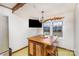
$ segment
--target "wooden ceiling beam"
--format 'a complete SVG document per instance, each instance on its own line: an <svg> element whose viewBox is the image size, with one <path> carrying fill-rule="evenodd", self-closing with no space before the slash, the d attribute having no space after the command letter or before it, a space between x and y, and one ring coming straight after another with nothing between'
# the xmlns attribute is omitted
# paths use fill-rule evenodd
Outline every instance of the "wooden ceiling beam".
<svg viewBox="0 0 79 59"><path fill-rule="evenodd" d="M20 8L24 6L25 3L17 3L12 9L12 13L13 13Z"/></svg>
<svg viewBox="0 0 79 59"><path fill-rule="evenodd" d="M65 17L59 17L55 16L57 17L52 17L47 19L43 21L41 20L42 23L44 23L50 20L52 21L53 20L61 20Z"/></svg>

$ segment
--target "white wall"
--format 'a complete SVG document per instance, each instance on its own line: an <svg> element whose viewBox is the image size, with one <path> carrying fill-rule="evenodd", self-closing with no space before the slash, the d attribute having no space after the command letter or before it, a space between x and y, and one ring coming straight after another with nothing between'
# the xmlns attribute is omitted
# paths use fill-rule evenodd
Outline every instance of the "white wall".
<svg viewBox="0 0 79 59"><path fill-rule="evenodd" d="M16 15L10 15L9 20L10 18L9 23L9 29L10 43L10 47L11 47L13 51L17 51L16 50L26 46L28 45L27 42L28 42L27 39L27 31L28 33L27 28L27 20L19 17Z"/></svg>
<svg viewBox="0 0 79 59"><path fill-rule="evenodd" d="M11 14L11 10L10 9L6 9L6 8L0 6L0 15L5 16L9 16Z"/></svg>
<svg viewBox="0 0 79 59"><path fill-rule="evenodd" d="M28 29L27 31L28 25L28 20L21 17L17 17L19 16L11 13L12 11L6 8L0 6L0 15L4 16L8 16L9 22L9 47L12 48L12 51L15 51L19 49L28 45L28 44L27 41L28 43L27 39L27 35Z"/></svg>
<svg viewBox="0 0 79 59"><path fill-rule="evenodd" d="M15 15L10 15L9 20L10 18L9 23L9 29L10 43L10 47L11 47L13 51L15 51L23 47L28 46L28 37L32 36L39 35L39 32L42 33L39 31L40 27L39 29L35 28L29 28L28 22L28 18L24 19L19 17Z"/></svg>
<svg viewBox="0 0 79 59"><path fill-rule="evenodd" d="M4 17L3 20L8 20L9 21L9 19L8 18L9 18L8 16L11 14L11 10L5 8L0 6L0 16L3 16ZM9 39L7 39L7 41L5 43L6 44L6 47L4 46L4 49L3 50L7 49L7 44L6 43L8 43L9 44L8 40L9 41ZM3 44L4 42L3 42L0 40ZM8 17L7 19L4 18ZM7 34L9 34L8 32ZM4 34L5 36L6 34ZM6 16L6 17L5 16ZM1 18L1 17L0 17ZM1 19L0 19L1 20ZM1 23L0 23L1 24ZM1 28L1 27L0 27ZM6 30L7 30L7 29ZM8 36L9 36L9 35ZM6 39L5 39L6 40Z"/></svg>
<svg viewBox="0 0 79 59"><path fill-rule="evenodd" d="M63 36L62 39L58 39L59 43L58 44L59 47L62 47L70 50L74 50L74 9L71 9L62 13L54 14L57 16L64 16L63 23L63 30L62 28L63 32ZM74 7L75 7L75 6L74 5ZM51 31L52 31L52 30L51 29Z"/></svg>
<svg viewBox="0 0 79 59"><path fill-rule="evenodd" d="M34 28L28 28L28 19L32 17L33 16L41 16L39 14L41 13L39 11L41 10L37 11L34 11L40 9L41 7L37 9L34 9L31 4L31 8L29 4L28 7L26 4L27 8L23 8L26 10L20 10L22 11L18 10L20 11L14 13L13 15L11 12L11 10L4 8L1 7L0 10L0 14L3 14L3 16L5 11L5 15L8 15L9 17L9 29L10 33L9 31L10 37L9 35L10 40L9 38L10 42L10 46L13 50L14 51L20 48L28 45L28 43L27 39L30 35L31 36L42 34L42 31L40 27L40 29ZM60 41L60 44L58 44L62 47L69 49L74 50L74 45L73 47L74 43L73 45L74 37L74 32L73 28L74 30L73 24L74 26L73 18L74 4L70 4L66 6L64 10L62 7L60 8L59 11L55 12L55 10L49 13L51 14L48 15L48 12L46 15L49 16L64 16L65 17L64 20L63 37L63 39L58 41ZM3 9L4 12L2 12ZM57 9L55 9L57 10L59 9ZM24 12L25 11L27 12Z"/></svg>
<svg viewBox="0 0 79 59"><path fill-rule="evenodd" d="M4 16L0 15L0 53L1 53L5 51L9 50L8 46L9 48L9 39L8 26L8 20L7 16Z"/></svg>
<svg viewBox="0 0 79 59"><path fill-rule="evenodd" d="M75 53L78 57L79 55L79 3L78 5L77 3L76 9L75 13L76 11L75 16L75 41L74 39L75 47Z"/></svg>
<svg viewBox="0 0 79 59"><path fill-rule="evenodd" d="M64 16L64 19L63 19L63 39L62 40L59 40L59 46L72 50L74 50L74 8L75 8L75 4L28 4L24 6L22 9L20 9L14 13L20 16L25 17L27 16L28 18L31 18L31 17L37 17L38 18L39 17L40 18L41 15L41 10L44 10L45 11L45 14L44 13L45 17L52 17L52 16ZM40 32L42 32L42 29L39 29ZM37 31L37 33L36 34L38 34L38 31L37 31L38 29L34 30ZM21 13L20 15L19 13ZM39 33L42 34L42 33ZM28 5L28 6L27 5ZM27 6L27 7L26 6ZM38 7L39 6L39 7ZM61 7L60 6L61 6ZM59 8L60 7L60 8Z"/></svg>
<svg viewBox="0 0 79 59"><path fill-rule="evenodd" d="M63 39L60 39L59 42L59 46L62 47L72 50L74 50L74 17L73 19L74 15L74 12L72 12L74 11L66 12L61 15L64 16L63 23Z"/></svg>
<svg viewBox="0 0 79 59"><path fill-rule="evenodd" d="M15 51L23 47L28 46L28 37L32 36L39 35L39 32L42 33L38 30L40 29L35 28L31 28L27 27L30 26L28 24L28 20L29 18L28 17L26 18L21 17L16 14L13 14L11 13L12 11L6 8L2 7L0 7L0 15L7 16L8 16L9 22L9 47L12 48L12 51Z"/></svg>
<svg viewBox="0 0 79 59"><path fill-rule="evenodd" d="M74 50L74 9L70 9L72 10L69 10L65 12L57 14L55 15L58 16L64 16L63 23L63 30L62 28L63 32L63 36L62 39L58 39L59 43L58 44L59 47L62 47L70 50ZM52 31L52 30L51 29L51 31Z"/></svg>

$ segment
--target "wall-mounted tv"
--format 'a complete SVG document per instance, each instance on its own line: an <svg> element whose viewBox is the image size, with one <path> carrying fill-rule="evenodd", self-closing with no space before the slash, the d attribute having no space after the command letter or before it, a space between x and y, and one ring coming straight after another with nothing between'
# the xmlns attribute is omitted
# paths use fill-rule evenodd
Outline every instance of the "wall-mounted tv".
<svg viewBox="0 0 79 59"><path fill-rule="evenodd" d="M30 19L29 20L29 27L32 28L41 28L42 27L42 23L40 22L38 21L40 20Z"/></svg>

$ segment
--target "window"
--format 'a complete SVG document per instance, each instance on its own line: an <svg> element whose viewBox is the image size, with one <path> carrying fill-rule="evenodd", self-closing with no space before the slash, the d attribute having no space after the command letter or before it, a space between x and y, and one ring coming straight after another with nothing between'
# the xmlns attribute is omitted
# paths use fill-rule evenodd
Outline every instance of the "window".
<svg viewBox="0 0 79 59"><path fill-rule="evenodd" d="M51 35L51 31L52 33L52 35L55 36L62 37L62 33L63 23L62 21L47 21L47 22L43 24L43 34L46 35Z"/></svg>
<svg viewBox="0 0 79 59"><path fill-rule="evenodd" d="M43 23L43 34L46 35L50 35L50 21L45 22L47 23Z"/></svg>
<svg viewBox="0 0 79 59"><path fill-rule="evenodd" d="M54 21L52 22L53 26L53 35L56 36L62 37L62 33L63 23L62 21Z"/></svg>

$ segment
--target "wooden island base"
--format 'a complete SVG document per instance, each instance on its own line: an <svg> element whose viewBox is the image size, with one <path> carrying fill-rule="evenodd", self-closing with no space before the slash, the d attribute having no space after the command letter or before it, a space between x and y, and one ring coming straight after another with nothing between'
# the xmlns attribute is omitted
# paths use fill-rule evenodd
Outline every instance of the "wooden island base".
<svg viewBox="0 0 79 59"><path fill-rule="evenodd" d="M28 50L29 56L46 56L51 55L49 54L53 51L55 54L52 55L56 55L57 51L57 47L54 51L52 50L54 47L51 47L51 43L52 45L51 40L51 39L46 38L40 35L39 35L37 36L36 36L28 38L28 44L29 42L28 46L29 44ZM48 50L47 46L48 48L50 46L51 49L49 50ZM46 51L51 51L49 53Z"/></svg>

